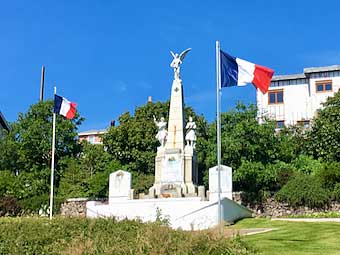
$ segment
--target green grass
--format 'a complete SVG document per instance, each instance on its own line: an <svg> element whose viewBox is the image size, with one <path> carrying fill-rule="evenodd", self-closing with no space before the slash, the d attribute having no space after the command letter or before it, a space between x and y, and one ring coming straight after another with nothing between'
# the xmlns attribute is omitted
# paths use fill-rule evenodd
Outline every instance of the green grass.
<svg viewBox="0 0 340 255"><path fill-rule="evenodd" d="M242 229L247 228L276 228L277 230L265 233L252 235L244 237L244 240L262 252L260 254L273 254L289 255L306 254L310 255L317 254L340 254L340 223L314 223L298 222L276 221L272 221L269 219L245 219L232 226L232 228Z"/></svg>

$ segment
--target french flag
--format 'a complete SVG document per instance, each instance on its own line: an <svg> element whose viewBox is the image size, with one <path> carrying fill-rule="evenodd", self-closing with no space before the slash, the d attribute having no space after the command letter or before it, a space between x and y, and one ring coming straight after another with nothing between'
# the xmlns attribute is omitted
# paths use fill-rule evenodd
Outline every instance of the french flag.
<svg viewBox="0 0 340 255"><path fill-rule="evenodd" d="M67 118L67 119L71 119L75 116L76 110L76 104L67 100L66 98L56 95L55 94L54 101L54 113L59 114Z"/></svg>
<svg viewBox="0 0 340 255"><path fill-rule="evenodd" d="M267 93L274 71L272 69L249 62L232 56L220 50L221 70L221 87L244 86L248 83L253 83L254 86L260 90L263 94Z"/></svg>

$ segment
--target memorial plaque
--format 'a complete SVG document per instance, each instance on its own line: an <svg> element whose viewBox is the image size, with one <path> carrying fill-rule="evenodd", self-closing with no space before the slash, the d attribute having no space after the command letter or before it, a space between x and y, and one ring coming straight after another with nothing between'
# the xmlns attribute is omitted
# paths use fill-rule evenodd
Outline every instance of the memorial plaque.
<svg viewBox="0 0 340 255"><path fill-rule="evenodd" d="M175 154L173 155L169 154L171 155L166 155L164 162L163 173L162 172L161 182L164 183L174 183L183 182L183 178L181 169L182 163L182 159L177 155Z"/></svg>
<svg viewBox="0 0 340 255"><path fill-rule="evenodd" d="M221 181L221 192L232 192L232 168L227 166L221 165L220 173ZM212 192L218 192L218 173L217 166L214 167L209 169L209 191Z"/></svg>

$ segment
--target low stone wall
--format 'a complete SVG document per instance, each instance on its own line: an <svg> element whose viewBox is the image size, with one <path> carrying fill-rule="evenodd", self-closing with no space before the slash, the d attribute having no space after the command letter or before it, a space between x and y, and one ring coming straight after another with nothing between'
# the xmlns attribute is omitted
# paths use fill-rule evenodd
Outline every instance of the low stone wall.
<svg viewBox="0 0 340 255"><path fill-rule="evenodd" d="M249 208L254 212L254 216L269 217L279 217L290 216L295 215L295 216L307 214L326 212L340 212L340 203L334 202L332 202L328 208L312 209L311 209L307 207L301 207L293 208L289 206L285 203L280 203L276 201L272 198L268 198L266 202L261 205L257 205L253 207L251 206L247 207Z"/></svg>
<svg viewBox="0 0 340 255"><path fill-rule="evenodd" d="M62 216L71 217L78 217L85 218L86 216L86 202L89 200L86 198L70 198L72 199L67 199L63 204L62 202L61 207L60 212Z"/></svg>

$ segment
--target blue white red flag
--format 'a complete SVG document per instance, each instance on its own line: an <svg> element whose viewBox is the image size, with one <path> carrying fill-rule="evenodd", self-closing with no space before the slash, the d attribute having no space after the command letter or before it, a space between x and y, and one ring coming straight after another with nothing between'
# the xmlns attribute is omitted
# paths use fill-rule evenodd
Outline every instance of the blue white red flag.
<svg viewBox="0 0 340 255"><path fill-rule="evenodd" d="M248 83L253 83L254 86L260 90L263 94L267 93L274 71L272 69L249 62L229 55L221 50L220 52L221 68L221 87L240 86L244 86Z"/></svg>
<svg viewBox="0 0 340 255"><path fill-rule="evenodd" d="M75 103L69 101L65 98L57 95L55 95L54 100L54 113L59 114L67 118L67 119L71 119L75 116L77 103L76 105Z"/></svg>

